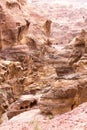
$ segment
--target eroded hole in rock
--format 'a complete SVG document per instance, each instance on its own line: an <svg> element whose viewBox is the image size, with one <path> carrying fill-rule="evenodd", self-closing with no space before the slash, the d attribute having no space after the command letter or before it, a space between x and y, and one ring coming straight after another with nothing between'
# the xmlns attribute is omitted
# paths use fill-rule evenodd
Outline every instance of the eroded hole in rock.
<svg viewBox="0 0 87 130"><path fill-rule="evenodd" d="M30 108L31 108L37 105L37 101L35 99L34 101L30 103Z"/></svg>
<svg viewBox="0 0 87 130"><path fill-rule="evenodd" d="M21 105L20 109L24 109L23 105L22 107Z"/></svg>
<svg viewBox="0 0 87 130"><path fill-rule="evenodd" d="M30 90L30 94L36 95L34 94L36 94L36 90Z"/></svg>
<svg viewBox="0 0 87 130"><path fill-rule="evenodd" d="M30 106L25 106L25 110L26 109Z"/></svg>
<svg viewBox="0 0 87 130"><path fill-rule="evenodd" d="M23 106L25 107L21 106L20 109L28 109L30 107L28 106Z"/></svg>
<svg viewBox="0 0 87 130"><path fill-rule="evenodd" d="M75 104L72 104L71 109L72 111L74 108Z"/></svg>
<svg viewBox="0 0 87 130"><path fill-rule="evenodd" d="M9 107L6 105L5 104L4 109L7 109Z"/></svg>

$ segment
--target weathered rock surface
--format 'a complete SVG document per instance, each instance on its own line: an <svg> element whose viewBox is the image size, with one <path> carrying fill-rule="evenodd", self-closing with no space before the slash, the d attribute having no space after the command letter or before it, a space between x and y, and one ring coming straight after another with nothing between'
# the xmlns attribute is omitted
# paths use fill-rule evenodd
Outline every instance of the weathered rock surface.
<svg viewBox="0 0 87 130"><path fill-rule="evenodd" d="M60 115L55 116L54 118L52 117L54 119L48 119L51 117L45 117L41 115L40 114L40 110L36 109L37 110L32 110L28 112L25 112L17 116L16 116L10 120L6 123L5 123L0 126L0 130L10 130L8 129L15 130L29 130L27 129L32 130L38 129L47 130L51 130L49 129L56 130L65 130L63 129L71 130L69 129L74 130L86 130L87 128L87 103L85 103L76 108L72 111L59 116Z"/></svg>
<svg viewBox="0 0 87 130"><path fill-rule="evenodd" d="M38 101L39 103L39 107L43 113L50 115L61 114L72 110L80 104L87 101L87 41L87 32L85 31L87 28L86 20L83 19L83 14L85 18L86 16L87 9L79 9L68 6L67 7L62 5L49 4L38 5L38 3L29 6L26 0L1 0L0 3L0 93L1 97L0 102L0 118L2 117L3 113L7 113L9 119L18 114L31 109L38 108ZM20 97L22 95L28 95L28 97L31 93L34 96L30 99L21 100ZM41 94L40 100L33 98L40 94ZM47 14L44 13L44 8L47 9ZM57 44L64 43L61 47ZM83 30L79 33L81 28ZM64 23L61 22L65 19Z"/></svg>
<svg viewBox="0 0 87 130"><path fill-rule="evenodd" d="M65 80L66 81L60 81L55 83L55 87L54 85L53 88L46 94L45 94L41 97L40 108L41 109L43 113L52 114L59 114L57 113L61 114L65 112L71 111L74 107L78 106L79 102L78 100L79 100L77 96L78 96L77 93L78 92L77 85L78 85L77 83L73 81L69 81Z"/></svg>
<svg viewBox="0 0 87 130"><path fill-rule="evenodd" d="M8 119L12 118L12 117L17 115L25 111L28 111L37 107L38 103L38 101L41 95L35 95L37 96L29 95L22 95L21 97L9 106L7 112L6 112Z"/></svg>
<svg viewBox="0 0 87 130"><path fill-rule="evenodd" d="M60 114L71 110L78 106L80 104L87 101L86 98L86 90L87 92L86 83L86 79L87 71L86 66L81 68L81 63L84 66L84 59L85 61L87 60L86 56L84 58L84 54L85 56L86 54L86 37L87 33L84 31L83 31L67 46L72 46L71 49L71 53L69 57L68 55L64 61L59 60L59 62L56 66L56 72L58 77L58 81L54 82L53 86L50 91L45 94L41 97L40 104L40 108L43 113L48 113L55 114L59 113ZM63 55L66 56L64 52L64 54L62 53L61 57L63 60ZM60 53L59 56L61 53L60 51Z"/></svg>
<svg viewBox="0 0 87 130"><path fill-rule="evenodd" d="M25 1L21 1L13 0L15 1L9 0L4 0L6 1L1 0L0 3L0 48L3 49L11 47L17 43L18 45L20 42L20 41L25 33L28 33L29 24L30 24L28 20L25 18L25 14L23 13L27 13L21 10L24 8L26 8L26 0Z"/></svg>

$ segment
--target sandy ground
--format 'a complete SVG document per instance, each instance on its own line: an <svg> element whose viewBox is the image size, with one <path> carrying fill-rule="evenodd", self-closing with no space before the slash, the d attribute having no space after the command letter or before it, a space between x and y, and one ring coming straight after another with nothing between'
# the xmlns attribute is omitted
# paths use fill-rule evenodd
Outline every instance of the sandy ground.
<svg viewBox="0 0 87 130"><path fill-rule="evenodd" d="M62 1L58 0L28 0L30 3L30 1L34 3L53 3L51 4L55 3L59 3L65 5L65 4L68 5L73 4L74 6L78 6L79 4L79 7L85 7L86 9L87 5L87 0L78 0L80 1L74 0L60 0Z"/></svg>

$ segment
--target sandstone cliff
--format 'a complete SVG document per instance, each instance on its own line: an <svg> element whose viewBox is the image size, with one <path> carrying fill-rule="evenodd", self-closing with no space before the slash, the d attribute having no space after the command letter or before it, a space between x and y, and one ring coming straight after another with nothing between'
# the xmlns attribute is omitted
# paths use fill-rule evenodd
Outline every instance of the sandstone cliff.
<svg viewBox="0 0 87 130"><path fill-rule="evenodd" d="M63 121L65 125L65 129L79 129L83 130L87 129L86 118L86 108L87 104L85 102L87 102L87 35L86 28L87 30L86 19L86 8L82 9L75 8L72 6L65 6L57 4L45 4L39 5L38 2L33 1L33 4L29 3L25 0L1 0L0 3L0 123L10 120L7 124L2 124L0 128L1 130L5 130L11 129L15 130L14 126L16 125L16 129L26 130L31 129L33 130L42 128L44 130L48 129L63 130ZM14 121L20 117L26 118L23 120L23 127L17 125L21 122L17 123ZM39 122L39 128L38 128L37 121L33 121L30 119L36 115ZM46 120L46 124L44 127L44 117ZM26 124L25 119L28 123L28 119L31 124ZM78 107L81 103L84 103L82 106ZM76 121L75 117L77 117L77 120L81 119L80 121ZM50 122L48 118L53 118ZM44 9L47 9L45 15ZM71 124L68 123L70 118ZM28 114L28 118L24 117ZM20 115L19 114L24 112L25 113ZM77 123L71 123L75 121ZM75 112L77 115L74 116Z"/></svg>

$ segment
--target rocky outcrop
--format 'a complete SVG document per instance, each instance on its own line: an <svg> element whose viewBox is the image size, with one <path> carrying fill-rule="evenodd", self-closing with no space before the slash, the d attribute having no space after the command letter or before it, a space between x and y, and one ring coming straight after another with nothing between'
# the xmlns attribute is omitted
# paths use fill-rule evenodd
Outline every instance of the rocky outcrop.
<svg viewBox="0 0 87 130"><path fill-rule="evenodd" d="M51 90L46 94L45 94L41 97L40 108L43 113L50 114L58 114L58 113L60 114L70 111L75 107L78 106L79 102L78 99L79 101L77 93L78 91L77 87L78 85L77 83L73 81L69 81L65 80L66 81L57 81Z"/></svg>
<svg viewBox="0 0 87 130"><path fill-rule="evenodd" d="M46 36L49 37L51 33L51 25L52 21L51 20L47 20L44 25L44 31Z"/></svg>
<svg viewBox="0 0 87 130"><path fill-rule="evenodd" d="M8 104L8 99L3 91L2 94L0 91L0 123L2 123L2 122L1 118L3 113L5 113L8 107L9 103Z"/></svg>
<svg viewBox="0 0 87 130"><path fill-rule="evenodd" d="M76 108L72 111L59 116L60 115L57 115L51 119L49 118L51 117L46 117L45 115L45 117L40 114L40 110L36 109L37 110L33 110L26 112L25 112L17 116L16 116L7 122L3 124L0 126L0 130L7 130L11 129L12 130L16 130L14 129L19 130L19 129L21 130L25 129L27 130L27 129L31 130L40 129L44 130L49 129L56 130L60 129L58 130L65 130L63 129L71 130L69 129L73 130L77 129L78 130L86 130L87 128L87 103L85 103Z"/></svg>
<svg viewBox="0 0 87 130"><path fill-rule="evenodd" d="M72 30L72 28L80 28L75 25L76 16L74 13L74 19L72 16L72 8L63 6L59 7L56 4L57 11L53 11L56 12L63 12L63 16L57 13L55 18L51 10L51 15L47 15L46 17L41 15L41 12L44 13L42 6L40 7L38 5L29 7L26 0L1 0L0 3L0 92L1 96L0 105L0 119L4 115L3 113L7 114L8 119L9 119L20 113L39 107L42 113L45 113L52 117L52 115L58 114L62 114L72 110L80 104L87 101L87 86L86 88L87 80L86 76L87 74L87 32L83 30L78 34L79 30ZM70 17L70 21L72 19L73 23L73 27L71 27L71 24L67 25L66 23L61 23L65 17ZM63 44L61 48L57 43L66 43L69 42L71 43L67 45ZM25 99L25 96L30 96L28 95L32 94L31 98ZM40 94L40 100L35 97ZM52 8L50 4L49 13ZM75 36L76 36L71 42L69 41ZM81 10L83 15L85 10ZM45 8L48 10L47 4ZM80 15L80 11L76 10ZM24 98L20 99L21 95ZM41 11L39 13L39 8ZM84 23L84 27L86 26ZM67 21L69 20L64 20Z"/></svg>
<svg viewBox="0 0 87 130"><path fill-rule="evenodd" d="M71 46L71 48L68 47L68 49L71 49L70 55L68 57L65 53L61 55L61 59L64 59L66 56L66 60L63 60L65 61L59 59L58 66L56 63L56 67L57 79L59 81L54 82L53 86L50 91L45 94L41 97L40 104L40 108L43 113L45 113L49 114L49 113L54 115L55 114L59 113L59 114L70 111L71 110L78 106L80 104L87 101L86 98L86 90L87 92L86 83L86 77L87 73L86 64L84 64L87 59L86 56L86 37L87 33L83 30L82 31L68 46ZM59 56L61 53L60 51L60 53Z"/></svg>
<svg viewBox="0 0 87 130"><path fill-rule="evenodd" d="M37 96L29 95L22 95L19 99L14 102L9 106L7 111L6 114L8 118L9 119L25 111L29 111L29 110L37 108L38 102L39 99L41 95L35 95Z"/></svg>
<svg viewBox="0 0 87 130"><path fill-rule="evenodd" d="M24 12L22 12L23 5L24 6L26 5L22 3L25 3L25 1L21 1L13 0L15 1L9 0L2 1L4 0L0 1L0 48L3 49L11 47L17 43L18 44L20 44L20 40L22 39L23 35L24 35L28 32L29 24L30 24L28 20L24 17Z"/></svg>

